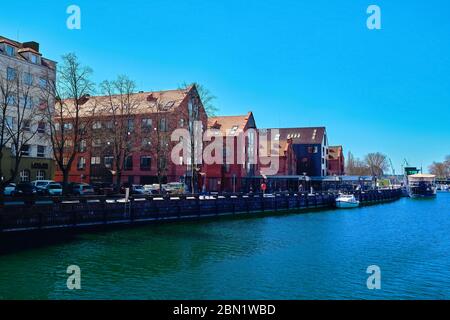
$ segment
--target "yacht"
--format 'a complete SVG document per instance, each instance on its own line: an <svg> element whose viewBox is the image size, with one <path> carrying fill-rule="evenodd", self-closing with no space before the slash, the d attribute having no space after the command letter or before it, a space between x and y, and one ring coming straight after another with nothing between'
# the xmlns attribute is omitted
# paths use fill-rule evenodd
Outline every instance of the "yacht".
<svg viewBox="0 0 450 320"><path fill-rule="evenodd" d="M337 209L338 208L354 208L359 207L360 203L353 194L348 195L342 194L340 194L336 199L335 201Z"/></svg>

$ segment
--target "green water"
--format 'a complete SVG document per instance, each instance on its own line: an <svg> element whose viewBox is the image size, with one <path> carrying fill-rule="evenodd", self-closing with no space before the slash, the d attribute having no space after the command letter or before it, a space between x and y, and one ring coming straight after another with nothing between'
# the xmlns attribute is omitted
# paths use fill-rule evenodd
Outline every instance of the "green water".
<svg viewBox="0 0 450 320"><path fill-rule="evenodd" d="M450 298L450 193L438 195L436 200L421 201L406 199L387 204L347 210L273 216L248 219L228 219L203 222L157 225L80 235L62 240L57 236L46 245L0 254L0 298L27 299L352 299L356 298L375 299ZM368 290L366 268L371 265L379 265L382 273L382 289L377 291ZM81 290L68 290L66 268L75 264L81 268Z"/></svg>

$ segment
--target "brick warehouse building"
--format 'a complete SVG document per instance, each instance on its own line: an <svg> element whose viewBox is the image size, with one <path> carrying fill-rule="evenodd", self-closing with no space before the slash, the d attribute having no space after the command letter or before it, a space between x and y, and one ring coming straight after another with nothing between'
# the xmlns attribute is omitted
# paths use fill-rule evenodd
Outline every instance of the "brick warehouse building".
<svg viewBox="0 0 450 320"><path fill-rule="evenodd" d="M311 177L322 177L327 175L328 149L328 139L325 127L309 127L305 128L279 128L279 135L276 139L280 141L292 140L292 147L295 154L296 168L294 176L298 176L305 175Z"/></svg>
<svg viewBox="0 0 450 320"><path fill-rule="evenodd" d="M174 182L183 181L191 171L186 164L186 159L180 158L180 163L172 163L170 153L176 142L171 142L170 135L177 128L188 128L192 120L192 110L195 109L196 119L202 123L204 129L207 125L207 116L195 85L186 89L162 91L156 92L140 92L132 95L136 103L131 113L126 115L127 119L120 120L127 122L129 152L123 162L123 170L121 176L121 183L147 184L158 183L158 163L165 163L164 178L163 182ZM98 110L92 117L89 112L83 116L83 121L88 124L86 138L80 142L80 149L76 156L69 173L69 182L84 182L88 183L101 182L113 183L116 172L116 163L109 146L110 142L107 132L115 127L110 112L102 112L100 106L110 97L104 96L98 97L88 97L83 105L88 111L94 107ZM168 147L163 156L159 151L162 142ZM55 180L62 181L62 172L57 169Z"/></svg>
<svg viewBox="0 0 450 320"><path fill-rule="evenodd" d="M342 146L330 146L329 148L328 161L328 173L329 175L333 175L340 176L345 175L345 160Z"/></svg>
<svg viewBox="0 0 450 320"><path fill-rule="evenodd" d="M257 172L257 163L258 147L257 137L256 124L252 111L246 115L213 117L208 119L208 129L212 130L216 130L221 133L221 138L224 142L223 159L228 155L233 158L232 163L216 164L205 165L206 190L210 191L229 192L239 191L248 189L249 187L246 179L254 177ZM245 136L243 145L244 150L242 150L245 156L243 163L238 163L237 159L239 146L238 140ZM252 165L250 158L255 157Z"/></svg>

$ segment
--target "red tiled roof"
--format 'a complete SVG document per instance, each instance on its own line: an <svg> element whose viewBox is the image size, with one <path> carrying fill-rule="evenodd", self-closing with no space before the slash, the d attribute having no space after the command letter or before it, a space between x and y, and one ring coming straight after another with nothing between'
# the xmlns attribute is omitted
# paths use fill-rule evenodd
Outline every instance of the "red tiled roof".
<svg viewBox="0 0 450 320"><path fill-rule="evenodd" d="M160 112L170 112L175 110L182 102L185 99L192 87L186 89L168 90L163 91L143 92L136 93L132 95L130 104L132 104L131 111L132 114L142 114L153 113L157 110L155 107L157 100L160 105L158 108ZM110 114L109 109L109 96L90 96L85 103L80 106L80 117L88 117L94 114L97 116L106 116ZM74 103L73 99L68 99L64 101L66 109L70 110L74 109ZM113 99L117 99L121 96L115 95L117 96L112 96Z"/></svg>
<svg viewBox="0 0 450 320"><path fill-rule="evenodd" d="M252 115L251 111L246 115L230 116L226 116L212 117L208 119L208 128L212 129L216 129L220 130L223 135L229 135L232 130L237 132L243 130L247 125L247 123Z"/></svg>

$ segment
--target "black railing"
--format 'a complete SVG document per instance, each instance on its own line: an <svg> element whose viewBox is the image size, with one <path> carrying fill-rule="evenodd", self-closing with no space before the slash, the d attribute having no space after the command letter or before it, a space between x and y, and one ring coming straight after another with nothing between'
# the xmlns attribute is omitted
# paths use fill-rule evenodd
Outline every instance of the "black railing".
<svg viewBox="0 0 450 320"><path fill-rule="evenodd" d="M7 197L0 199L0 232L8 232L26 230L36 230L52 228L65 228L128 223L141 223L155 221L168 221L203 218L218 216L244 214L250 215L259 213L297 211L304 209L325 208L333 208L337 194L332 192L325 192L310 194L305 192L295 193L282 192L273 194L252 193L248 194L192 195L166 195L162 196L152 195L132 196L126 202L123 196L94 196L72 197L31 197L27 198ZM374 190L366 192L358 192L356 195L363 204L367 204L398 199L401 195L401 190Z"/></svg>

